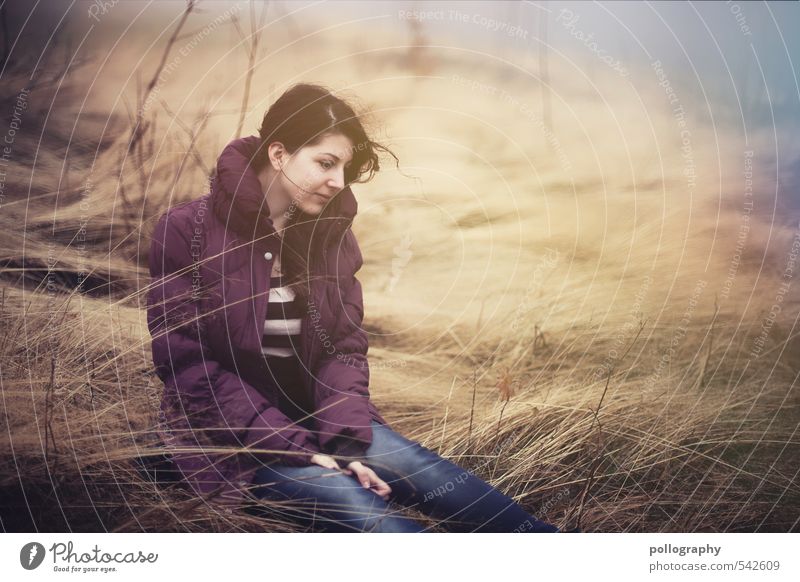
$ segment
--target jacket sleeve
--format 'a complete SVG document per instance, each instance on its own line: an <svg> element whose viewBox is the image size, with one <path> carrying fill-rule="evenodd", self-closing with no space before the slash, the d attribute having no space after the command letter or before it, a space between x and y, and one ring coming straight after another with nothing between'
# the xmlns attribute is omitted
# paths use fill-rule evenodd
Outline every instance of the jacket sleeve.
<svg viewBox="0 0 800 582"><path fill-rule="evenodd" d="M333 335L334 348L329 355L326 349L317 371L315 391L317 400L315 419L320 446L323 451L336 456L341 465L353 460L363 460L372 440L371 416L368 407L369 397L368 336L362 325L364 312L362 287L355 275L364 262L354 234L348 228L342 243L342 255L354 257L354 267L347 276L340 281L336 307L339 311ZM341 460L338 456L350 458Z"/></svg>
<svg viewBox="0 0 800 582"><path fill-rule="evenodd" d="M173 398L195 437L208 431L212 443L232 443L233 447L245 446L258 460L279 462L295 466L309 465L312 454L319 452L319 444L314 433L293 422L259 392L237 375L226 369L215 360L204 339L206 322L196 296L193 254L197 254L190 239L194 232L193 225L169 211L159 219L154 231L148 260L152 284L147 292L148 324L152 339L152 354L157 374L165 384L165 389ZM269 451L251 451L264 448Z"/></svg>

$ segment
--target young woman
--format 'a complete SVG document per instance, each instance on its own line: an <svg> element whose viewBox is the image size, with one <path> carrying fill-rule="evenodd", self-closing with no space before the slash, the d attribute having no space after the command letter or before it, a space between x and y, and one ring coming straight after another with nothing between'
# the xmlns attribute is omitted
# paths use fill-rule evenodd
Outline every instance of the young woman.
<svg viewBox="0 0 800 582"><path fill-rule="evenodd" d="M245 499L291 500L290 516L305 524L316 524L328 531L425 532L423 525L390 510L389 501L414 507L439 520L450 531L513 532L558 532L556 527L536 519L515 502L473 474L393 430L369 399L368 337L363 327L362 287L355 276L363 260L351 226L358 206L349 184L369 180L379 167L376 149L387 150L369 139L353 108L321 86L300 83L287 90L267 111L258 135L234 140L221 152L208 195L170 208L159 220L153 235L149 263L153 281L148 294L148 319L157 374L165 384L159 427L175 463L192 489L210 502L237 505Z"/></svg>

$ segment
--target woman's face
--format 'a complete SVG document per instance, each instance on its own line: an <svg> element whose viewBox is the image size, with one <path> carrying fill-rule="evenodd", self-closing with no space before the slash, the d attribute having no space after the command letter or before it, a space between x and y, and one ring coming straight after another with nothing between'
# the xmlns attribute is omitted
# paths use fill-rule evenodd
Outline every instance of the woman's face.
<svg viewBox="0 0 800 582"><path fill-rule="evenodd" d="M295 206L307 214L318 215L335 195L339 193L346 185L344 180L345 166L349 167L353 154L353 146L350 139L340 134L327 134L316 144L300 148L292 155L287 157L285 150L281 149L283 162L278 177L284 191L290 199L288 203L290 207Z"/></svg>

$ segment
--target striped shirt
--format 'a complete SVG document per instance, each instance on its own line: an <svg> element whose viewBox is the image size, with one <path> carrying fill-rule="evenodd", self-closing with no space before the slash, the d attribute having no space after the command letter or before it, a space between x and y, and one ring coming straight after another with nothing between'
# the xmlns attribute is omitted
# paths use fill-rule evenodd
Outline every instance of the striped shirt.
<svg viewBox="0 0 800 582"><path fill-rule="evenodd" d="M312 408L311 401L302 389L302 368L299 357L301 346L301 312L295 301L295 292L289 287L284 285L284 276L272 277L270 279L270 289L261 345L261 352L268 366L268 373L280 389L278 407L291 419L298 420L311 412Z"/></svg>
<svg viewBox="0 0 800 582"><path fill-rule="evenodd" d="M266 319L264 325L262 340L262 352L265 356L286 357L297 356L300 348L301 314L294 302L295 294L291 288L285 285L283 276L271 277Z"/></svg>

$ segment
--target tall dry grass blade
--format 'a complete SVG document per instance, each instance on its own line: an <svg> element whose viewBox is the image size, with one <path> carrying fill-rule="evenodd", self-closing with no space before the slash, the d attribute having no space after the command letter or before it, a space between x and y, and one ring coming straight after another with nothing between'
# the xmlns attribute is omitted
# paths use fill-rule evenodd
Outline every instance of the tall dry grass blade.
<svg viewBox="0 0 800 582"><path fill-rule="evenodd" d="M584 513L586 497L593 483L596 470L603 457L603 450L605 446L601 423L599 417L599 413L609 386L610 380L618 365L627 355L632 348L646 324L647 319L641 322L636 334L620 357L614 364L608 374L602 395L595 411L593 409L593 417L592 426L597 423L597 432L596 449L597 453L590 467L586 483L582 491L578 508L578 513L576 523L576 527L580 529Z"/></svg>

